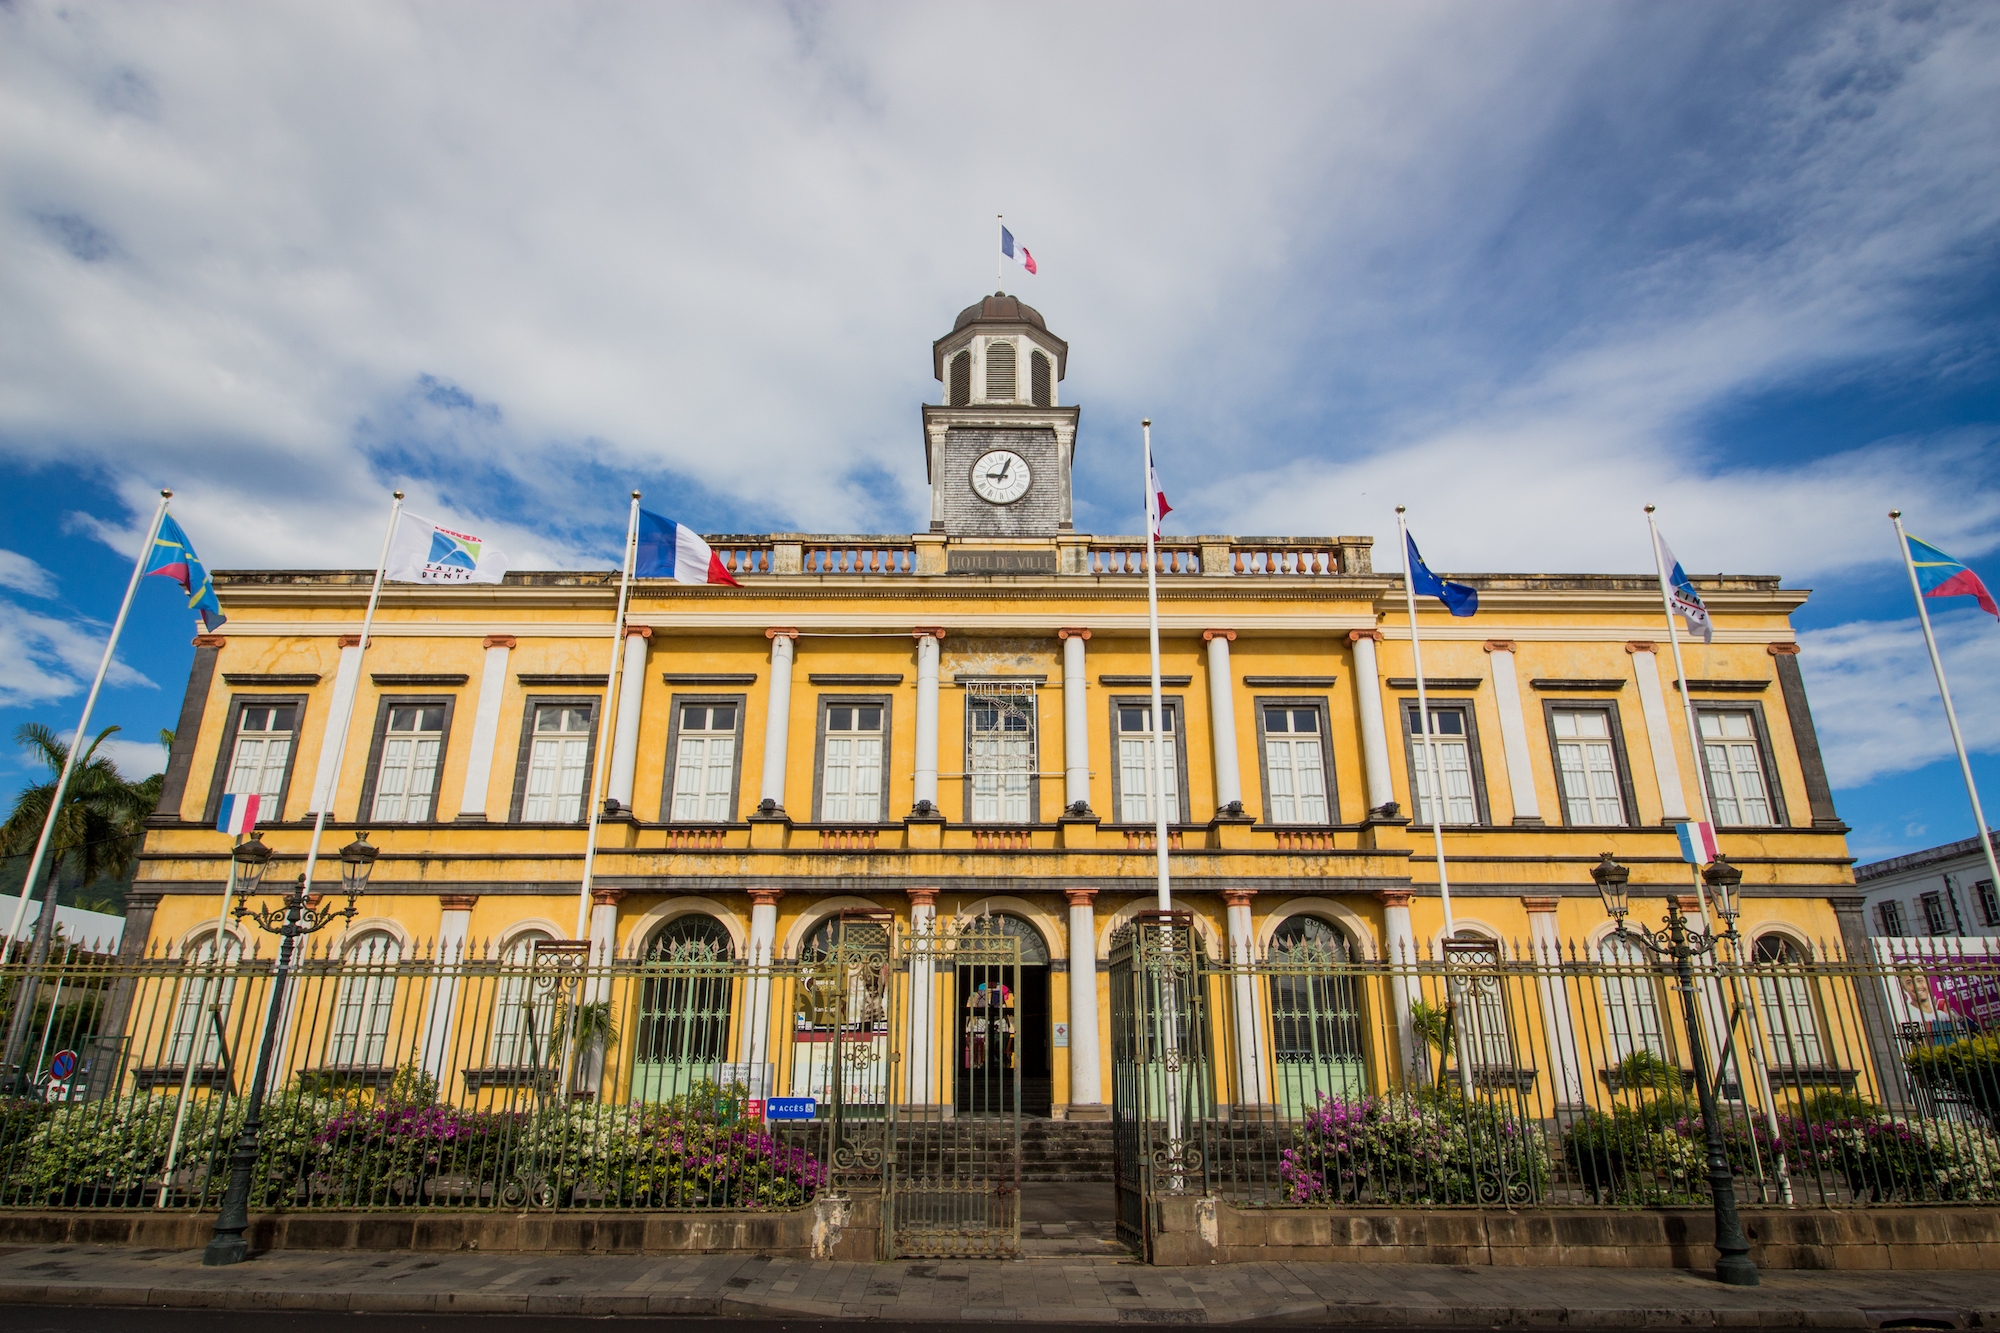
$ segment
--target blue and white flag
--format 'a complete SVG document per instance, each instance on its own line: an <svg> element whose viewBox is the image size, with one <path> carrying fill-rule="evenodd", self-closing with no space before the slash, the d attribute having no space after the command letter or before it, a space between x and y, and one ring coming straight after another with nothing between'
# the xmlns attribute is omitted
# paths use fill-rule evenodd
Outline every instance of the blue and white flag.
<svg viewBox="0 0 2000 1333"><path fill-rule="evenodd" d="M642 509L639 513L634 576L644 578L669 578L686 585L722 584L740 586L699 533L688 527Z"/></svg>
<svg viewBox="0 0 2000 1333"><path fill-rule="evenodd" d="M1413 590L1420 595L1434 596L1443 602L1454 617L1469 617L1476 613L1478 606L1478 592L1469 585L1444 580L1429 570L1421 558L1413 537L1406 533L1407 557L1407 569Z"/></svg>
<svg viewBox="0 0 2000 1333"><path fill-rule="evenodd" d="M222 797L216 826L218 831L238 835L248 835L254 832L261 802L259 794L229 794Z"/></svg>
<svg viewBox="0 0 2000 1333"><path fill-rule="evenodd" d="M1659 545L1660 567L1667 571L1665 591L1673 612L1682 616L1688 632L1701 637L1705 644L1712 643L1714 630L1709 612L1682 566L1664 540L1655 533Z"/></svg>

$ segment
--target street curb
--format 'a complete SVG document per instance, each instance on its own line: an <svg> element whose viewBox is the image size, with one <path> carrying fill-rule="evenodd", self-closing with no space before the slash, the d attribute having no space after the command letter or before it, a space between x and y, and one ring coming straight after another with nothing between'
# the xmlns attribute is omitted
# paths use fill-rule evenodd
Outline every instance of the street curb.
<svg viewBox="0 0 2000 1333"><path fill-rule="evenodd" d="M925 1322L942 1325L969 1322L1172 1325L1198 1324L1392 1328L1413 1330L1486 1329L1527 1330L1784 1329L1871 1330L1916 1310L1871 1310L1852 1305L1778 1309L1652 1308L1566 1306L1524 1307L1415 1303L1298 1301L1263 1309L1247 1308L1233 1318L1198 1308L1029 1306L971 1312L933 1310ZM861 1323L905 1320L902 1312L875 1305L872 1313L848 1314L836 1303L811 1300L754 1300L738 1296L434 1293L384 1291L288 1292L164 1287L0 1283L0 1305L49 1305L267 1311L543 1316L726 1318L813 1318ZM1932 1305L1920 1313L1970 1330L2000 1324L2000 1309Z"/></svg>

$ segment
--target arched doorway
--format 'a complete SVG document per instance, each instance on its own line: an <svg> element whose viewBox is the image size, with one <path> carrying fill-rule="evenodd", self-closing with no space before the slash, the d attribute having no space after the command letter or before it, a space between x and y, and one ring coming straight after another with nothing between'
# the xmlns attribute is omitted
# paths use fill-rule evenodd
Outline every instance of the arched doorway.
<svg viewBox="0 0 2000 1333"><path fill-rule="evenodd" d="M1051 959L1048 944L1034 925L1017 915L1000 913L974 919L1019 943L1019 969L995 964L959 965L955 970L956 1092L954 1103L960 1113L1010 1112L1047 1118L1052 1112L1052 1011L1050 1005ZM1015 1101L1018 1070L1019 1102Z"/></svg>
<svg viewBox="0 0 2000 1333"><path fill-rule="evenodd" d="M1353 941L1341 927L1315 916L1297 915L1284 920L1277 928L1270 944L1270 995L1274 1073L1282 1114L1295 1117L1314 1108L1323 1097L1338 1101L1354 1101L1367 1094L1364 999L1360 981L1347 967L1361 959Z"/></svg>
<svg viewBox="0 0 2000 1333"><path fill-rule="evenodd" d="M726 927L714 917L696 913L673 918L654 933L642 953L640 1006L633 1079L633 1100L658 1102L691 1094L699 1082L715 1080L718 1066L727 1060L734 978L732 939Z"/></svg>

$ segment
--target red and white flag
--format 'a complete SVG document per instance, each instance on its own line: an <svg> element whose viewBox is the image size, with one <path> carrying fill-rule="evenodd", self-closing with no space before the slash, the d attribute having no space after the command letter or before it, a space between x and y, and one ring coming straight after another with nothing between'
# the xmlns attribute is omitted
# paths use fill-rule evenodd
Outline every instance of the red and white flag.
<svg viewBox="0 0 2000 1333"><path fill-rule="evenodd" d="M1018 264L1031 274L1038 274L1038 267L1034 258L1025 246L1017 242L1010 231L1003 226L1001 230L1001 250L1003 257Z"/></svg>
<svg viewBox="0 0 2000 1333"><path fill-rule="evenodd" d="M1156 541L1162 537L1161 522L1172 509L1162 489L1156 469L1148 455L1149 520L1151 527L1151 535Z"/></svg>

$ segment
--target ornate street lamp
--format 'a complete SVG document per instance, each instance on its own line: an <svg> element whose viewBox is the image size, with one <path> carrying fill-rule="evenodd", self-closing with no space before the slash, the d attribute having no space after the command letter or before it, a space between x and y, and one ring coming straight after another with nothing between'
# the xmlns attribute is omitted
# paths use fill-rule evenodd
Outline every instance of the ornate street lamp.
<svg viewBox="0 0 2000 1333"><path fill-rule="evenodd" d="M254 832L251 839L238 845L231 854L235 864L236 890L240 895L247 896L256 892L268 869L272 851Z"/></svg>
<svg viewBox="0 0 2000 1333"><path fill-rule="evenodd" d="M254 911L240 902L232 914L240 921L249 918L259 929L282 937L270 991L259 1057L248 1096L245 1120L231 1156L229 1180L214 1233L204 1252L204 1266L225 1266L247 1259L248 1206L251 1182L259 1154L261 1114L278 1033L284 993L297 940L337 921L349 920L356 915L355 901L367 884L378 850L366 843L364 834L339 852L347 901L344 909L310 905L306 877L302 873L278 910L264 905ZM270 854L267 847L260 856L248 858L259 881ZM239 873L247 866L242 854L253 844L238 849Z"/></svg>
<svg viewBox="0 0 2000 1333"><path fill-rule="evenodd" d="M1722 941L1737 942L1734 904L1721 908L1727 928L1718 934L1691 929L1675 895L1667 895L1667 920L1663 930L1633 930L1627 926L1629 869L1615 862L1608 851L1592 870L1618 938L1672 963L1680 996L1687 1044L1693 1058L1695 1086L1706 1139L1708 1176L1715 1218L1716 1278L1725 1285L1756 1286L1760 1280L1737 1212L1734 1186L1706 1060L1701 1020L1695 996L1693 958L1715 952ZM1723 900L1740 882L1742 873L1719 858L1704 871L1704 880Z"/></svg>

